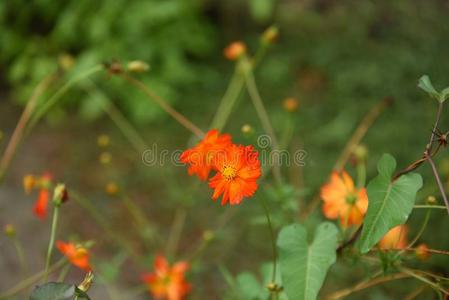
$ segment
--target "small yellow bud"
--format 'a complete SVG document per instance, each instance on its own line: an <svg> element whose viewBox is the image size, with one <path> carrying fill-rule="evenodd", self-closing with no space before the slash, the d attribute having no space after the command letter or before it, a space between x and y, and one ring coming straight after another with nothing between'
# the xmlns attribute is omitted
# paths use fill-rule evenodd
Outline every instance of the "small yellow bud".
<svg viewBox="0 0 449 300"><path fill-rule="evenodd" d="M299 105L299 101L295 98L291 97L287 98L283 101L283 108L288 112L294 112L298 109Z"/></svg>
<svg viewBox="0 0 449 300"><path fill-rule="evenodd" d="M7 237L14 238L16 236L16 232L14 226L11 224L6 224L4 227L4 232Z"/></svg>
<svg viewBox="0 0 449 300"><path fill-rule="evenodd" d="M365 161L368 155L368 150L366 146L362 145L358 145L354 148L353 153L353 154L357 160L358 161Z"/></svg>
<svg viewBox="0 0 449 300"><path fill-rule="evenodd" d="M147 63L144 62L139 60L135 60L128 63L127 68L129 72L140 73L142 73L148 71L150 67Z"/></svg>
<svg viewBox="0 0 449 300"><path fill-rule="evenodd" d="M241 129L242 133L248 135L253 133L254 131L254 130L251 125L247 124L244 124Z"/></svg>
<svg viewBox="0 0 449 300"><path fill-rule="evenodd" d="M110 140L109 136L105 134L100 134L102 135L99 135L97 139L97 143L99 147L107 147L109 145L110 141Z"/></svg>
<svg viewBox="0 0 449 300"><path fill-rule="evenodd" d="M68 193L65 185L60 183L56 185L55 189L54 187L53 199L53 203L56 205L60 205L65 202L68 201Z"/></svg>
<svg viewBox="0 0 449 300"><path fill-rule="evenodd" d="M427 260L431 255L431 254L427 245L425 244L421 244L416 247L415 254L417 258L423 261Z"/></svg>
<svg viewBox="0 0 449 300"><path fill-rule="evenodd" d="M103 152L102 154L101 152L99 159L100 163L105 165L110 163L112 159L112 155L108 152Z"/></svg>
<svg viewBox="0 0 449 300"><path fill-rule="evenodd" d="M119 189L117 185L113 182L108 182L105 187L105 191L108 195L113 196L114 196L118 193Z"/></svg>
<svg viewBox="0 0 449 300"><path fill-rule="evenodd" d="M237 41L228 45L224 50L224 56L229 60L236 60L242 57L246 52L246 46L243 42L239 41Z"/></svg>
<svg viewBox="0 0 449 300"><path fill-rule="evenodd" d="M427 197L426 202L429 205L433 205L437 203L437 201L435 197L431 195Z"/></svg>
<svg viewBox="0 0 449 300"><path fill-rule="evenodd" d="M202 236L204 241L208 242L214 239L215 235L213 231L211 230L206 230L204 231Z"/></svg>
<svg viewBox="0 0 449 300"><path fill-rule="evenodd" d="M275 26L273 25L266 29L262 35L262 39L261 39L264 44L271 44L275 42L278 38L279 34L279 30L277 26Z"/></svg>
<svg viewBox="0 0 449 300"><path fill-rule="evenodd" d="M75 60L73 56L67 53L63 53L59 55L58 59L58 63L62 70L67 71L71 69L74 65L75 64Z"/></svg>
<svg viewBox="0 0 449 300"><path fill-rule="evenodd" d="M35 176L29 174L25 176L24 176L23 180L23 184L24 188L26 194L29 194L36 185L37 181L35 177Z"/></svg>

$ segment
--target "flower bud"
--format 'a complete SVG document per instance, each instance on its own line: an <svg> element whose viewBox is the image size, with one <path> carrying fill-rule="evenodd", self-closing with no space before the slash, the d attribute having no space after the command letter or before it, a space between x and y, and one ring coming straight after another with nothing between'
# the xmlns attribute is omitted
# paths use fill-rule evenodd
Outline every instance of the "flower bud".
<svg viewBox="0 0 449 300"><path fill-rule="evenodd" d="M297 111L298 107L299 107L299 103L297 99L292 97L287 97L283 102L283 108L288 112L292 112L290 113Z"/></svg>
<svg viewBox="0 0 449 300"><path fill-rule="evenodd" d="M11 224L6 224L4 227L4 233L7 237L12 238L14 238L16 236L16 232L14 226Z"/></svg>
<svg viewBox="0 0 449 300"><path fill-rule="evenodd" d="M353 153L353 154L358 162L363 161L365 161L368 155L368 149L363 145L358 145L354 148Z"/></svg>
<svg viewBox="0 0 449 300"><path fill-rule="evenodd" d="M109 145L110 141L109 136L105 134L102 134L98 136L97 141L97 145L100 147L107 147Z"/></svg>
<svg viewBox="0 0 449 300"><path fill-rule="evenodd" d="M214 239L215 235L213 231L211 230L205 230L203 233L202 237L204 241L208 242Z"/></svg>
<svg viewBox="0 0 449 300"><path fill-rule="evenodd" d="M108 152L103 152L102 154L101 152L99 159L100 163L105 165L110 163L112 159L112 155Z"/></svg>
<svg viewBox="0 0 449 300"><path fill-rule="evenodd" d="M135 60L128 63L127 68L129 72L140 73L142 73L148 71L149 69L150 68L148 64L144 62L139 60Z"/></svg>
<svg viewBox="0 0 449 300"><path fill-rule="evenodd" d="M228 45L224 50L224 56L229 60L236 60L240 58L244 55L246 54L246 46L243 42L239 41L237 41Z"/></svg>
<svg viewBox="0 0 449 300"><path fill-rule="evenodd" d="M421 244L416 247L415 254L417 258L423 261L427 260L431 255L429 251L428 246L425 244Z"/></svg>
<svg viewBox="0 0 449 300"><path fill-rule="evenodd" d="M113 182L108 182L105 187L105 191L108 195L113 196L114 196L118 193L119 189L117 185Z"/></svg>
<svg viewBox="0 0 449 300"><path fill-rule="evenodd" d="M429 205L435 205L437 202L436 198L433 196L431 195L427 197L426 202Z"/></svg>
<svg viewBox="0 0 449 300"><path fill-rule="evenodd" d="M251 125L247 124L244 124L241 129L241 132L246 135L249 135L253 133L254 131L254 130Z"/></svg>
<svg viewBox="0 0 449 300"><path fill-rule="evenodd" d="M83 281L79 286L78 284L78 289L82 291L83 292L87 292L90 288L92 284L94 279L94 275L92 272L88 272L85 277Z"/></svg>
<svg viewBox="0 0 449 300"><path fill-rule="evenodd" d="M23 184L24 188L26 194L29 194L36 185L37 181L35 177L35 176L29 174L25 176L24 176L23 180Z"/></svg>
<svg viewBox="0 0 449 300"><path fill-rule="evenodd" d="M68 53L63 53L59 55L58 59L58 63L61 69L65 71L71 70L75 63L75 60L73 56Z"/></svg>
<svg viewBox="0 0 449 300"><path fill-rule="evenodd" d="M53 198L53 203L58 206L67 201L68 201L68 193L66 188L64 184L60 184L59 182L54 189Z"/></svg>
<svg viewBox="0 0 449 300"><path fill-rule="evenodd" d="M263 32L262 37L261 39L263 44L267 45L272 44L278 39L279 34L279 30L277 26L272 25Z"/></svg>

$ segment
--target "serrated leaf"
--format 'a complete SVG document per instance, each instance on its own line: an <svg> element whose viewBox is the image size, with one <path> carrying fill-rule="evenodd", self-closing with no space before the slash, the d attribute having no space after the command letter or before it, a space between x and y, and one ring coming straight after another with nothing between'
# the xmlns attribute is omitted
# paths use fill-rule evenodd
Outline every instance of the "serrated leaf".
<svg viewBox="0 0 449 300"><path fill-rule="evenodd" d="M61 300L72 299L75 294L76 287L72 284L63 283L55 282L50 282L36 287L33 291L30 296L30 300Z"/></svg>
<svg viewBox="0 0 449 300"><path fill-rule="evenodd" d="M424 75L419 79L418 86L419 87L426 92L431 96L439 100L440 102L440 95L435 89L432 84L428 75Z"/></svg>
<svg viewBox="0 0 449 300"><path fill-rule="evenodd" d="M368 199L368 209L365 218L361 236L358 242L358 248L363 253L367 252L391 229L396 226L405 223L413 208L417 191L422 187L422 179L420 175L415 173L411 173L403 175L393 182L391 180L396 167L396 162L392 155L384 154L378 163L377 167L379 175L370 182L367 187Z"/></svg>
<svg viewBox="0 0 449 300"><path fill-rule="evenodd" d="M278 239L277 244L279 251L279 260L281 268L281 275L284 289L289 299L300 300L311 300L316 298L326 276L328 270L331 265L335 263L336 259L337 237L338 231L335 225L328 222L319 225L316 230L314 239L311 244L308 243L307 232L305 228L297 223L283 228L280 233Z"/></svg>

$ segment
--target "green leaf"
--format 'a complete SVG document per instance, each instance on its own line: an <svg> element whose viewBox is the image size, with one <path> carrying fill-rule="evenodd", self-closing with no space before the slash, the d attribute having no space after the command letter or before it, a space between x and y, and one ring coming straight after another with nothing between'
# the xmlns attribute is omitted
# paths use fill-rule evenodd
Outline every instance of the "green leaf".
<svg viewBox="0 0 449 300"><path fill-rule="evenodd" d="M30 300L59 300L72 299L75 294L76 287L72 284L52 282L50 282L36 287L33 291L30 296Z"/></svg>
<svg viewBox="0 0 449 300"><path fill-rule="evenodd" d="M253 300L258 299L260 299L259 295L265 291L266 292L266 296L268 296L268 292L261 285L258 281L254 275L248 272L242 272L244 273L240 273L237 277L236 280L240 294L241 295L243 299Z"/></svg>
<svg viewBox="0 0 449 300"><path fill-rule="evenodd" d="M426 92L431 96L439 100L440 102L440 95L435 89L432 84L428 75L424 75L419 79L418 86L419 87Z"/></svg>
<svg viewBox="0 0 449 300"><path fill-rule="evenodd" d="M411 173L403 175L393 182L390 181L396 168L396 161L390 154L384 154L378 163L377 167L379 175L368 184L367 189L369 202L367 211L361 236L358 242L358 247L362 253L368 252L389 230L398 225L405 223L413 208L417 191L421 188L423 183L420 175L415 173Z"/></svg>
<svg viewBox="0 0 449 300"><path fill-rule="evenodd" d="M327 222L318 225L313 242L309 246L306 228L298 224L294 224L283 228L280 233L278 239L277 244L279 251L279 258L281 269L281 275L284 289L289 299L300 300L311 300L316 298L325 278L327 272L330 266L335 263L336 259L337 237L338 231L335 225Z"/></svg>
<svg viewBox="0 0 449 300"><path fill-rule="evenodd" d="M440 95L440 99L442 99L439 101L443 102L448 99L449 99L449 87L445 88L445 89L441 91Z"/></svg>

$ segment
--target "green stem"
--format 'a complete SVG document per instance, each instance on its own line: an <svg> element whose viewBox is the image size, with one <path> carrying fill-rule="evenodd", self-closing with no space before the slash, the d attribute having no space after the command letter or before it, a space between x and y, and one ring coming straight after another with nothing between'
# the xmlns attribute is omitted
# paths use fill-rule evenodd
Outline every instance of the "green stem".
<svg viewBox="0 0 449 300"><path fill-rule="evenodd" d="M258 116L266 133L270 136L272 145L273 152L278 152L279 150L279 145L273 128L269 117L264 105L256 84L253 72L252 71L250 63L246 60L246 65L244 69L245 79L246 84L248 92L255 108ZM278 160L277 162L269 162L273 164L273 173L274 177L278 184L282 183L281 173L280 168ZM281 154L277 153L278 157Z"/></svg>
<svg viewBox="0 0 449 300"><path fill-rule="evenodd" d="M52 254L55 240L57 226L59 214L59 205L54 205L52 222L51 229L51 233L48 247L46 259L45 270L44 283L48 281L49 270L51 259Z"/></svg>
<svg viewBox="0 0 449 300"><path fill-rule="evenodd" d="M41 118L51 109L68 90L74 85L80 81L104 69L103 65L97 65L86 71L71 79L53 94L53 96L38 109L30 120L30 121L26 129L26 135L30 133L30 132Z"/></svg>
<svg viewBox="0 0 449 300"><path fill-rule="evenodd" d="M26 275L28 272L28 267L24 253L23 248L20 242L16 237L13 238L13 243L16 250L19 261L21 268L23 274Z"/></svg>
<svg viewBox="0 0 449 300"><path fill-rule="evenodd" d="M446 207L447 206L433 205L415 205L414 208L423 209L444 209L445 211Z"/></svg>
<svg viewBox="0 0 449 300"><path fill-rule="evenodd" d="M405 269L401 269L401 271L415 278L416 279L421 281L427 284L435 290L440 296L442 292L445 295L449 295L449 292L445 290L437 284L431 281L425 277L417 274L414 272L408 269L404 268Z"/></svg>
<svg viewBox="0 0 449 300"><path fill-rule="evenodd" d="M357 184L358 188L362 188L365 186L366 180L366 168L365 161L359 161L357 164Z"/></svg>
<svg viewBox="0 0 449 300"><path fill-rule="evenodd" d="M277 250L276 246L274 229L271 221L270 212L268 207L262 197L260 202L264 210L266 216L267 222L268 227L270 232L272 249L273 260L272 279L271 277L272 283L275 283L276 279L277 265Z"/></svg>

